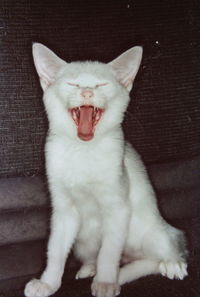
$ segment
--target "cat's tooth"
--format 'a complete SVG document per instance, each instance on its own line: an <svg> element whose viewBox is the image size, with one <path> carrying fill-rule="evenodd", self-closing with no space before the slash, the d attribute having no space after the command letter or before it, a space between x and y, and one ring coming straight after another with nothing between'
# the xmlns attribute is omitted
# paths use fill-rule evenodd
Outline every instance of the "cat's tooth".
<svg viewBox="0 0 200 297"><path fill-rule="evenodd" d="M97 119L98 109L96 106L94 113L95 121Z"/></svg>
<svg viewBox="0 0 200 297"><path fill-rule="evenodd" d="M97 122L100 118L100 113L101 112L97 111L96 116L96 117Z"/></svg>
<svg viewBox="0 0 200 297"><path fill-rule="evenodd" d="M75 110L73 110L73 117L75 121L77 119L77 115Z"/></svg>

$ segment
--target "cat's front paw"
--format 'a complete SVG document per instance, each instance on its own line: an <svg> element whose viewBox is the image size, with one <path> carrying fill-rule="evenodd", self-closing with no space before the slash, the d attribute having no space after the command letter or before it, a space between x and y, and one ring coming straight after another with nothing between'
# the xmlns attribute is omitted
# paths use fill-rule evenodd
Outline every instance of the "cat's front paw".
<svg viewBox="0 0 200 297"><path fill-rule="evenodd" d="M92 295L96 297L114 297L120 294L120 286L118 284L114 283L112 283L98 282L94 280L91 287Z"/></svg>
<svg viewBox="0 0 200 297"><path fill-rule="evenodd" d="M38 279L34 279L32 280L26 284L25 288L24 293L26 297L46 297L51 295L55 292L47 283L43 282Z"/></svg>

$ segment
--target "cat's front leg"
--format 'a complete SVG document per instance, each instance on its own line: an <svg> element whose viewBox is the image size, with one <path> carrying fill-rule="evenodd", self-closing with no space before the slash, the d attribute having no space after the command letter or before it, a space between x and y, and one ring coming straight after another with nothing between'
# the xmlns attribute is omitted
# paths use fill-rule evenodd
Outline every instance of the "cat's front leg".
<svg viewBox="0 0 200 297"><path fill-rule="evenodd" d="M121 200L116 197L112 197L114 203L109 203L102 212L103 214L103 225L102 244L99 253L97 261L97 273L93 281L91 289L92 289L92 295L98 297L112 297L117 296L120 292L120 287L118 284L118 280L119 264L125 241L127 232L128 224L128 209L124 201L119 203L117 202Z"/></svg>
<svg viewBox="0 0 200 297"><path fill-rule="evenodd" d="M65 264L68 254L74 242L79 226L79 216L75 207L63 196L62 199L60 196L58 200L63 199L63 203L56 205L53 208L51 223L51 232L48 244L47 261L47 265L40 279L36 279L32 280L26 285L24 293L28 297L45 297L51 295L57 291L60 287Z"/></svg>

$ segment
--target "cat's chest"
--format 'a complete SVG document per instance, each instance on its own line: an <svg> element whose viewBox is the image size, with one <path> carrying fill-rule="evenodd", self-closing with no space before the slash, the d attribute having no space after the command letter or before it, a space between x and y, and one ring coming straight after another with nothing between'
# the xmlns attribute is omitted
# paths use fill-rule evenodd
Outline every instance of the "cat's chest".
<svg viewBox="0 0 200 297"><path fill-rule="evenodd" d="M74 152L71 154L66 153L65 158L65 164L60 166L62 167L61 171L63 172L63 176L65 176L68 182L80 184L85 183L90 183L104 179L105 173L108 172L109 168L108 162L102 157L98 155L98 156L93 153L89 152L88 153L84 152Z"/></svg>
<svg viewBox="0 0 200 297"><path fill-rule="evenodd" d="M107 147L97 146L82 146L67 144L60 141L54 141L54 143L49 143L48 148L47 157L48 169L54 172L55 176L66 183L70 186L81 185L95 185L95 183L100 183L111 180L117 175L118 175L120 170L121 158L120 149L113 150L112 147L107 144Z"/></svg>

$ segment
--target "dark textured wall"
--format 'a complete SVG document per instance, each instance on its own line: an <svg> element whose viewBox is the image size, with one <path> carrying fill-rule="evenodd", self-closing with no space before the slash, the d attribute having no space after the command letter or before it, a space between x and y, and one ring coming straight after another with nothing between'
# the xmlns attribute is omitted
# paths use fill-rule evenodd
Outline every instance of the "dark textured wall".
<svg viewBox="0 0 200 297"><path fill-rule="evenodd" d="M137 44L144 45L144 57L140 71L131 94L132 98L124 123L124 129L127 137L135 146L142 155L146 163L153 163L190 158L199 154L199 127L200 121L199 102L200 98L199 83L200 76L199 47L199 36L200 28L199 24L200 2L195 0L177 0L149 1L145 0L121 1L67 1L38 1L24 0L18 1L0 0L0 11L0 176L33 175L42 173L44 169L44 162L43 149L47 127L47 122L42 103L42 94L36 73L34 69L31 54L31 45L33 41L41 42L56 52L59 56L68 61L89 59L108 62L127 49Z"/></svg>

